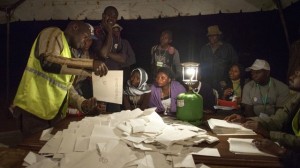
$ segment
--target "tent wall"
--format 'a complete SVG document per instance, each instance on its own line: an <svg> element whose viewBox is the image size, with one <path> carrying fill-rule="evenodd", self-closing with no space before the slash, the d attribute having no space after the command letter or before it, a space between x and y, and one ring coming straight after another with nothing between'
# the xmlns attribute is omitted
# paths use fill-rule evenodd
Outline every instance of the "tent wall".
<svg viewBox="0 0 300 168"><path fill-rule="evenodd" d="M286 76L288 57L288 50L280 20L278 11L271 11L267 12L246 13L230 14L204 15L195 16L154 19L121 20L117 21L125 28L122 32L122 36L130 41L136 54L137 60L136 66L144 67L149 72L150 50L152 46L158 43L160 32L165 29L170 29L173 33L174 39L173 45L179 50L182 61L197 61L201 45L207 44L206 30L208 25L218 24L224 35L223 39L232 44L239 54L240 61L244 66L248 66L257 58L262 58L268 60L271 65L271 72L273 76L285 82ZM44 28L50 26L57 26L63 29L67 25L69 21L52 21L41 21L13 22L10 26L11 37L10 46L10 78L4 80L11 80L10 92L12 98L15 93L27 61L31 45L38 33ZM296 40L297 31L299 27L300 9L300 2L297 3L285 9L285 13L288 30L292 41ZM6 25L0 25L0 50L1 60L0 64L1 72L0 76L5 77L6 33ZM0 83L1 89L0 93L5 93L5 82ZM94 26L100 21L92 20L86 20ZM1 103L5 97L5 95L1 95Z"/></svg>

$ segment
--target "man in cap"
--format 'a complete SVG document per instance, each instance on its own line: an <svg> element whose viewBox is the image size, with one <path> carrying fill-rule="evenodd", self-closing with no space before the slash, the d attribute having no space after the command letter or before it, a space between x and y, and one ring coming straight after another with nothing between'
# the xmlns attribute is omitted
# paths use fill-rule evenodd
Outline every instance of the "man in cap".
<svg viewBox="0 0 300 168"><path fill-rule="evenodd" d="M263 117L271 115L275 112L277 108L282 108L284 103L288 98L289 94L289 90L287 85L271 77L270 76L270 66L268 62L264 60L260 59L256 59L254 63L253 63L251 67L246 68L246 71L251 71L252 80L245 84L242 94L242 103L245 107L244 114L246 117L259 116Z"/></svg>
<svg viewBox="0 0 300 168"><path fill-rule="evenodd" d="M220 83L224 83L224 82L228 77L228 72L231 65L231 64L236 63L238 62L238 58L236 53L231 44L221 41L221 37L222 33L219 28L218 25L208 26L208 31L207 35L209 42L202 47L200 53L201 72L203 81L211 85L214 89L218 90L218 92L222 93L224 92L220 90Z"/></svg>
<svg viewBox="0 0 300 168"><path fill-rule="evenodd" d="M90 114L92 111L97 110L97 103L95 98L86 99L78 95L78 94L72 86L75 75L91 75L92 70L96 75L101 76L106 75L107 71L107 68L103 62L98 60L75 58L71 53L70 47L79 50L84 48L87 39L91 39L91 30L83 21L71 21L64 31L63 31L56 27L50 27L43 30L40 33L33 44L29 58L12 105L13 114L17 119L20 129L24 135L29 135L43 130L52 127L66 115L67 108L69 104L73 104L77 108L85 114Z"/></svg>
<svg viewBox="0 0 300 168"><path fill-rule="evenodd" d="M275 114L268 117L252 117L246 118L238 114L234 114L224 118L229 122L241 122L245 127L253 130L257 133L262 135L265 139L255 139L253 142L256 147L264 152L276 155L279 157L285 167L296 167L299 165L300 153L300 136L299 132L300 114L300 65L298 64L293 73L289 78L289 82L290 94L289 99L284 104L284 108L278 109ZM276 144L277 141L280 145Z"/></svg>

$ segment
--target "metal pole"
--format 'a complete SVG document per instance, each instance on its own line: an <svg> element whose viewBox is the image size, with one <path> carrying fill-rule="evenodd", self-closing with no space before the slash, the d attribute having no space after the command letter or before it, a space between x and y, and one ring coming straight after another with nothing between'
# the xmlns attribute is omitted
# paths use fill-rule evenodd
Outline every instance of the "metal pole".
<svg viewBox="0 0 300 168"><path fill-rule="evenodd" d="M8 105L9 105L10 101L9 103L10 97L10 71L9 67L10 59L9 54L10 56L10 44L9 46L10 38L10 26L11 12L7 10L6 11L6 20L7 24L6 24L7 29L6 46L6 99L5 104Z"/></svg>

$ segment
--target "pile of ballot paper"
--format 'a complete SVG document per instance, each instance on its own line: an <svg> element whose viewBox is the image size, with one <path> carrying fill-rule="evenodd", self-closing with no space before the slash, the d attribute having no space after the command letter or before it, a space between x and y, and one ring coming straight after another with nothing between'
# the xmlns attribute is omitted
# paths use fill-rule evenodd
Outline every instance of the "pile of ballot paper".
<svg viewBox="0 0 300 168"><path fill-rule="evenodd" d="M256 135L256 134L253 130L245 128L241 124L237 123L230 123L224 120L216 119L210 118L212 119L207 120L209 126L213 133L217 134L218 135Z"/></svg>
<svg viewBox="0 0 300 168"><path fill-rule="evenodd" d="M107 115L101 115L94 117L84 117L81 121L71 122L66 130L59 131L54 135L49 134L51 130L45 130L42 135L41 140L49 139L39 152L39 154L29 153L24 160L27 166L31 168L39 167L80 168L93 168L97 167L110 168L123 168L131 167L147 168L190 167L205 167L205 165L195 165L192 155L202 155L220 157L219 151L215 148L206 148L194 147L194 145L204 142L211 143L218 141L218 138L208 135L206 131L188 123L177 120L167 117L161 117L155 112L155 108L151 108L143 111L139 109L123 111Z"/></svg>

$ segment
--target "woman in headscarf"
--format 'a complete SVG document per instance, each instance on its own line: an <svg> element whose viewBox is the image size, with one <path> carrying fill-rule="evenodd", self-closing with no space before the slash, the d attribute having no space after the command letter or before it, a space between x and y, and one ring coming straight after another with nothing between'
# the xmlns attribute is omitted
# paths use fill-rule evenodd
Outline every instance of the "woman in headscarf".
<svg viewBox="0 0 300 168"><path fill-rule="evenodd" d="M166 67L162 67L158 69L156 76L155 82L151 87L151 96L149 104L150 107L157 107L155 112L167 114L172 116L176 115L176 106L177 96L181 93L185 93L186 91L185 87L182 85L177 81L173 80L174 78L173 72L168 68Z"/></svg>
<svg viewBox="0 0 300 168"><path fill-rule="evenodd" d="M151 91L147 83L148 77L148 76L145 70L141 68L137 68L132 70L130 78L127 82L127 84L124 89L124 95L123 102L125 110L132 110L138 108L142 110L148 108L149 100Z"/></svg>

